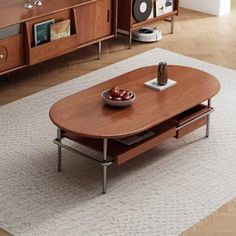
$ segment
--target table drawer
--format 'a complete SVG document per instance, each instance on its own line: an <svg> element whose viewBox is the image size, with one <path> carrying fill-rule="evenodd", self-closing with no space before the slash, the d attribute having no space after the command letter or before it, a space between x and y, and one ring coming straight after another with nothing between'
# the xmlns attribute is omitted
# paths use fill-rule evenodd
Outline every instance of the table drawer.
<svg viewBox="0 0 236 236"><path fill-rule="evenodd" d="M18 66L23 65L24 62L23 57L23 50L22 35L18 34L18 35L11 36L0 40L0 72L11 69Z"/></svg>
<svg viewBox="0 0 236 236"><path fill-rule="evenodd" d="M198 105L180 114L173 118L173 119L176 123L176 125L177 129L175 138L180 138L203 126L207 124L209 115L214 109L205 105L201 104Z"/></svg>

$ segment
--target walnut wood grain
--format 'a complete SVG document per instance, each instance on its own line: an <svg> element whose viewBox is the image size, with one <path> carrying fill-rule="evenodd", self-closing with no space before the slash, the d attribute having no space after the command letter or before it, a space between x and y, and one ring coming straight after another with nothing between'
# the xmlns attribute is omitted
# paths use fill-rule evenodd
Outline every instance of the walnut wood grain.
<svg viewBox="0 0 236 236"><path fill-rule="evenodd" d="M154 136L137 144L137 145L129 147L125 152L120 153L117 155L115 157L116 164L119 165L123 164L128 161L145 152L156 146L173 137L176 133L176 128L174 124L171 120L168 121L154 127L151 129L155 134Z"/></svg>
<svg viewBox="0 0 236 236"><path fill-rule="evenodd" d="M207 124L208 118L209 117L204 117L200 119L177 131L175 137L176 138L178 139L186 135L203 126Z"/></svg>
<svg viewBox="0 0 236 236"><path fill-rule="evenodd" d="M17 67L23 65L24 62L23 57L23 42L22 35L16 35L0 40L0 72L5 71L14 67Z"/></svg>
<svg viewBox="0 0 236 236"><path fill-rule="evenodd" d="M27 41L28 43L25 52L27 52L27 60L30 66L31 65L53 58L59 56L77 49L76 38L76 34L74 23L74 18L73 11L70 9L66 10L60 12L41 17L33 20L27 21L25 24L25 31L27 35ZM69 19L71 20L71 36L61 39L35 46L34 31L34 25L40 22L42 22L50 19L54 19L56 23L57 22L58 22Z"/></svg>
<svg viewBox="0 0 236 236"><path fill-rule="evenodd" d="M177 126L181 126L189 122L195 118L204 114L211 110L212 108L207 106L203 104L200 104L196 106L176 116L172 119L176 121Z"/></svg>
<svg viewBox="0 0 236 236"><path fill-rule="evenodd" d="M43 6L39 7L34 7L31 9L26 9L24 6L26 2L26 0L10 0L8 1L4 0L0 0L0 28L2 28L19 23L24 22L31 20L51 14L59 12L79 5L86 4L97 0L59 0L61 1L55 0L43 1Z"/></svg>
<svg viewBox="0 0 236 236"><path fill-rule="evenodd" d="M97 138L114 138L127 136L141 132L157 125L195 106L217 94L221 86L215 77L205 72L193 68L171 65L169 67L169 78L177 81L176 85L166 90L161 92L145 87L144 82L155 78L157 73L157 66L146 67L135 70L93 87L77 93L63 99L54 104L50 111L50 118L55 125L66 131L72 132L83 136ZM116 85L131 90L138 96L132 106L121 108L114 108L103 104L101 97L101 92Z"/></svg>
<svg viewBox="0 0 236 236"><path fill-rule="evenodd" d="M177 127L181 126L189 122L190 122L196 118L212 110L212 108L207 106L203 104L200 104L172 118L173 121L175 121ZM207 124L208 120L208 117L206 116L192 123L181 129L176 132L175 138L180 138L203 126Z"/></svg>
<svg viewBox="0 0 236 236"><path fill-rule="evenodd" d="M121 30L129 31L131 27L131 23L132 9L132 5L131 1L123 0L118 0L118 15L121 16L122 14L122 17L118 17L118 29L123 29Z"/></svg>
<svg viewBox="0 0 236 236"><path fill-rule="evenodd" d="M0 60L0 74L6 73L21 68L48 60L76 50L79 48L84 47L93 43L115 37L117 33L117 10L118 12L117 0L67 0L58 1L52 0L43 2L43 6L39 7L35 6L31 9L26 9L24 5L26 1L18 0L4 1L0 0L0 29L10 25L22 23L21 26L21 34L14 37L14 40L10 37L0 41L0 44L5 44L0 49ZM71 23L71 36L41 45L35 46L34 25L41 22L52 19L58 22L70 19ZM9 51L9 56L6 62L6 56L5 43Z"/></svg>
<svg viewBox="0 0 236 236"><path fill-rule="evenodd" d="M111 34L112 26L112 4L111 0L97 0L97 1L85 6L79 6L75 8L76 24L76 29L78 37L77 36L78 43L79 45L107 36Z"/></svg>

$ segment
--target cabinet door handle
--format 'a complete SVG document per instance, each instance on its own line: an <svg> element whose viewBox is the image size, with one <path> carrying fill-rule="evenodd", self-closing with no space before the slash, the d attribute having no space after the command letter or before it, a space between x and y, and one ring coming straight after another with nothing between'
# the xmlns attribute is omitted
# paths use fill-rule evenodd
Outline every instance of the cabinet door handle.
<svg viewBox="0 0 236 236"><path fill-rule="evenodd" d="M107 10L107 23L111 22L110 21L110 10Z"/></svg>

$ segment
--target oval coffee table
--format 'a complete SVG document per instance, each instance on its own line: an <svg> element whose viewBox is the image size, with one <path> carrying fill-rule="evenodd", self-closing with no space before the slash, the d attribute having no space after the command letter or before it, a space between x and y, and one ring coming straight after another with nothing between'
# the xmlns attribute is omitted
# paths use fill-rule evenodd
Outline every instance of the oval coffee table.
<svg viewBox="0 0 236 236"><path fill-rule="evenodd" d="M52 121L58 128L57 137L53 142L58 145L58 171L61 171L61 147L97 162L102 165L103 171L102 192L106 194L107 171L107 167L114 163L120 165L170 138L179 138L205 125L206 127L206 137L209 137L209 119L210 113L214 110L211 106L211 98L217 94L220 89L220 85L217 79L208 73L193 68L173 65L169 65L168 70L169 78L177 82L175 85L163 91L158 91L144 86L144 83L156 77L157 73L157 66L144 67L127 73L62 99L53 105L50 110L50 117ZM136 94L136 100L130 107L116 108L104 104L101 97L101 92L114 86L117 86L131 90ZM62 143L63 138L70 139L79 144L84 145L103 152L101 161L69 146Z"/></svg>

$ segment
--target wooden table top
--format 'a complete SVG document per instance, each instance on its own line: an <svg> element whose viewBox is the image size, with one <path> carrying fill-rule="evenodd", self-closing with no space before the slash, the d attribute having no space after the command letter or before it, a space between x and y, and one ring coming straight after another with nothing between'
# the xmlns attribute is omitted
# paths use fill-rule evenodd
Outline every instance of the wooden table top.
<svg viewBox="0 0 236 236"><path fill-rule="evenodd" d="M24 6L27 1L28 0L0 0L0 28L1 28L23 22L53 13L57 12L64 9L64 10L78 5L85 4L89 2L95 1L97 0L43 0L43 6L35 6L31 9L28 9L24 7ZM31 0L32 4L35 2Z"/></svg>
<svg viewBox="0 0 236 236"><path fill-rule="evenodd" d="M169 65L169 78L178 82L176 85L160 92L144 86L144 82L148 81L155 78L157 73L157 66L144 67L127 73L95 86L74 94L63 99L54 104L50 110L50 118L55 125L63 130L87 137L96 138L115 138L129 136L141 132L161 123L188 109L205 101L217 94L220 89L220 85L217 79L208 73L192 68L180 66ZM114 86L117 86L131 90L136 94L136 100L130 107L116 108L103 104L101 92Z"/></svg>

